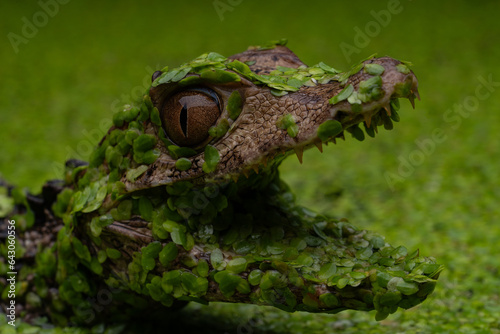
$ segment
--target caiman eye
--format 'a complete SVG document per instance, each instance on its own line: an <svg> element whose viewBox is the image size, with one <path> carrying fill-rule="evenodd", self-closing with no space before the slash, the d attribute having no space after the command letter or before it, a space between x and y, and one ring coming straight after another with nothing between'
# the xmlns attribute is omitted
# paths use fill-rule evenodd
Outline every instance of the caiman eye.
<svg viewBox="0 0 500 334"><path fill-rule="evenodd" d="M169 138L176 144L180 146L192 147L198 145L208 138L208 129L215 124L221 115L221 108L217 94L212 90L205 88L193 88L172 95L162 106L161 115L165 130Z"/></svg>

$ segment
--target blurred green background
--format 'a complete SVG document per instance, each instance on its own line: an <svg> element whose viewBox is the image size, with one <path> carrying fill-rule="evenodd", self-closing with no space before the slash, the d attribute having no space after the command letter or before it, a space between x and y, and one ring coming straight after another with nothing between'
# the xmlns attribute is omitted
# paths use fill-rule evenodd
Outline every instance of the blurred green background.
<svg viewBox="0 0 500 334"><path fill-rule="evenodd" d="M421 102L417 101L415 112L405 100L400 113L401 121L391 132L382 130L376 138L358 142L352 138L326 148L322 155L317 150L306 152L302 166L292 156L281 167L283 178L295 189L299 203L335 217L347 217L354 225L381 233L394 245L404 245L411 250L419 248L422 255L435 257L446 266L435 293L420 306L408 311L400 311L377 324L373 313L345 312L335 315L289 314L270 308L216 304L210 306L190 305L176 318L183 327L181 332L232 333L500 333L500 259L498 255L500 204L498 134L500 130L500 66L500 29L498 1L337 1L263 1L259 0L171 1L97 1L65 0L66 4L45 0L23 2L3 1L0 5L0 172L9 182L37 191L46 179L60 177L62 163L69 157L85 158L104 132L114 110L141 94L153 71L166 65L175 66L208 51L215 51L227 56L245 50L248 46L286 37L290 48L306 63L311 65L322 61L338 69L348 69L350 65L374 53L411 61L420 83ZM444 132L445 140L431 140L438 129ZM45 9L41 3L59 4Z"/></svg>

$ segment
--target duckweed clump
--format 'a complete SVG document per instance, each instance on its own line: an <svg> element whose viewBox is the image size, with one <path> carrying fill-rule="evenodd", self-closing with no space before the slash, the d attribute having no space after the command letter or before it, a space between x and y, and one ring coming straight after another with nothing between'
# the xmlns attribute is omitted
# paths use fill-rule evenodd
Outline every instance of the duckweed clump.
<svg viewBox="0 0 500 334"><path fill-rule="evenodd" d="M162 119L147 92L135 105L127 105L113 117L113 127L92 154L88 165L68 165L64 189L52 207L57 232L48 246L37 254L34 263L23 263L15 289L17 297L28 306L20 316L28 316L27 310L35 310L55 324L62 326L73 324L87 325L147 313L160 306L176 308L188 301L203 303L214 301L249 303L273 306L283 310L334 313L348 309L377 311L376 320L382 320L399 308L407 309L421 303L433 290L442 267L431 258L421 257L417 251L409 252L403 247L393 247L376 234L357 229L345 220L332 219L311 212L295 204L293 195L279 177L276 163L263 166L240 181L231 179L180 181L136 191L127 190L126 184L135 182L149 172L161 154L158 145L162 145L173 160L176 171L188 171L193 165L192 156L199 154L202 171L209 175L216 170L221 160L220 151L208 143L203 149L177 146L168 139L162 128ZM258 75L251 71L248 64L209 52L173 70L164 69L153 81L152 87L173 83L183 86L202 83L230 83L246 79L270 89L274 95L281 96L304 87L327 83L333 80L345 83L350 76L364 69L371 77L359 83L356 91L350 83L329 101L332 106L347 100L354 111L361 111L361 104L383 97L381 73L385 70L378 64L357 65L344 74L323 63L310 67L291 68L279 66L268 75ZM242 95L235 90L229 97L227 108L228 115L207 131L212 138L223 138L242 111ZM390 102L390 112L372 115L372 126L365 125L367 134L372 136L378 124L390 129L393 121L399 120L397 97ZM14 217L20 222L20 236L34 226L34 216L23 193L13 190L14 203L25 208L25 212ZM338 120L327 120L317 127L317 137L322 141L329 141L340 135L345 128ZM276 124L292 138L297 136L299 129L293 116L287 113ZM395 87L396 97L410 95L411 81ZM103 293L110 293L109 303L97 313L95 303ZM357 125L347 128L356 139L363 140L365 135ZM5 256L7 244L1 244L0 251ZM1 265L0 274L5 275L8 267ZM3 300L8 286L1 286ZM19 247L16 254L22 258L23 248ZM405 74L405 66L397 70Z"/></svg>

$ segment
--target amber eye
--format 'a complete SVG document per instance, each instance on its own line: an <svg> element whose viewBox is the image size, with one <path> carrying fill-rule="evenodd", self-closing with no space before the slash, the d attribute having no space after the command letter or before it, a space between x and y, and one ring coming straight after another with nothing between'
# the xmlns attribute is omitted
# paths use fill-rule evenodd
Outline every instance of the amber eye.
<svg viewBox="0 0 500 334"><path fill-rule="evenodd" d="M220 116L221 112L221 108L217 94L212 90L205 88L194 88L173 94L162 106L161 115L165 130L169 138L177 145L191 147L198 145L208 138L208 131L210 127L214 125Z"/></svg>

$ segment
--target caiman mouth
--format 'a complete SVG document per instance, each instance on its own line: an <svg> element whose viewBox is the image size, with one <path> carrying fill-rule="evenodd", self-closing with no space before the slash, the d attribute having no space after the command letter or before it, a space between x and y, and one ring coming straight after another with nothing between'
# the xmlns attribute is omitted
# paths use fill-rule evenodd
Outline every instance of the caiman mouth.
<svg viewBox="0 0 500 334"><path fill-rule="evenodd" d="M364 140L364 133L358 125L362 124L367 135L374 137L379 125L390 130L398 120L399 98L408 98L413 105L414 99L419 97L417 79L406 63L387 57L368 59L345 72L340 72L322 63L307 68L290 50L280 45L274 49L259 51L252 50L227 58L214 54L204 55L175 69L155 74L153 84L143 104L143 108L152 108L152 121L146 124L143 133L162 138L155 143L140 145L134 150L135 170L122 179L128 192L164 185L169 185L182 180L189 180L195 183L218 182L232 178L236 180L242 175L248 176L253 173L261 173L275 166L289 153L295 152L301 162L303 150L314 145L321 151L323 143L335 142L336 138L344 138L344 131L350 132L355 139ZM154 159L144 159L150 164L142 164L140 156L148 155ZM280 57L269 57L269 52ZM274 63L269 64L268 59L275 59Z"/></svg>
<svg viewBox="0 0 500 334"><path fill-rule="evenodd" d="M322 100L316 101L312 104L307 104L305 112L295 113L291 111L292 118L303 120L291 124L298 126L295 130L298 134L293 141L284 141L282 145L269 152L262 152L262 158L244 169L244 173L253 170L282 153L289 153L293 150L302 164L303 150L315 145L322 153L322 143L335 142L337 138L345 139L345 131L349 132L353 137L360 141L365 139L365 133L372 138L378 131L378 127L382 126L387 130L391 130L394 122L399 122L399 98L408 98L414 109L414 98L420 99L418 91L418 83L415 75L401 62L388 57L374 58L363 62L344 74L339 75L339 82L325 84L320 87L306 87L298 92L291 94L290 98L294 98L293 94L297 95L296 99L300 101L304 96L318 94L327 97ZM324 106L321 113L316 113L314 122L311 121L311 110L315 111L318 106ZM359 127L362 123L364 131ZM281 127L289 130L286 125ZM351 72L355 74L348 77ZM300 114L306 114L305 118Z"/></svg>

